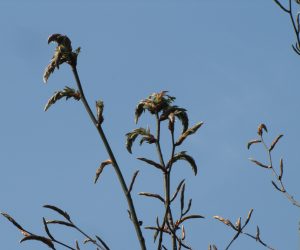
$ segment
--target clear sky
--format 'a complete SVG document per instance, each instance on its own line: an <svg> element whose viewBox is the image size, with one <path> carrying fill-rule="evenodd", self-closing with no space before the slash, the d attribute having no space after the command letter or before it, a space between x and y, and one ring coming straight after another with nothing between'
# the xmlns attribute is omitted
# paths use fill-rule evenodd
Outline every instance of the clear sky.
<svg viewBox="0 0 300 250"><path fill-rule="evenodd" d="M203 120L206 124L180 148L195 157L199 170L196 178L190 169L181 163L174 169L172 186L173 190L182 178L186 179L186 195L193 198L192 212L206 216L205 220L196 220L186 223L187 241L196 249L207 249L208 244L213 243L223 250L235 233L224 225L211 218L214 214L235 220L240 216L245 217L250 209L254 208L253 216L247 230L255 235L256 224L260 226L262 239L277 249L296 249L300 247L298 227L300 211L271 186L272 173L250 164L248 157L254 157L262 161L267 159L262 147L257 146L250 151L246 149L247 142L256 137L257 124L263 122L269 127L268 142L281 133L285 134L274 152L274 161L278 167L279 157L284 157L285 170L284 179L287 189L300 200L299 178L300 174L299 142L300 138L299 100L299 72L300 58L291 49L294 38L289 18L271 0L237 1L184 0L78 1L24 1L0 0L1 53L0 68L1 95L0 166L0 210L7 212L30 231L44 235L42 218L59 219L57 215L43 208L43 204L54 204L66 210L80 227L89 233L101 235L112 249L138 249L135 233L127 215L127 205L112 167L105 169L97 186L93 184L94 175L99 163L108 158L103 146L81 103L72 101L61 101L44 113L43 107L53 92L67 86L76 87L68 65L63 66L51 76L47 85L42 82L43 72L53 53L55 45L47 45L47 37L53 33L67 34L72 40L74 48L81 46L82 51L79 57L78 68L87 97L92 104L99 98L105 101L104 128L128 183L136 168L141 171L136 182L133 196L140 219L147 225L154 225L156 216L162 216L164 210L157 201L137 196L140 191L163 193L162 179L157 172L138 161L135 157L148 156L156 160L152 146L134 146L132 156L127 152L125 146L125 133L137 127L134 123L134 109L138 101L152 93L164 90L177 97L176 104L188 109L191 125ZM35 242L18 243L22 236L6 219L0 218L0 249L47 249ZM70 230L58 226L50 228L57 238L72 242L77 238L81 243L84 238ZM230 249L265 249L254 241L241 236ZM156 249L152 243L152 232L144 231L149 249ZM145 114L138 126L152 125L150 117ZM167 152L168 144L162 144Z"/></svg>

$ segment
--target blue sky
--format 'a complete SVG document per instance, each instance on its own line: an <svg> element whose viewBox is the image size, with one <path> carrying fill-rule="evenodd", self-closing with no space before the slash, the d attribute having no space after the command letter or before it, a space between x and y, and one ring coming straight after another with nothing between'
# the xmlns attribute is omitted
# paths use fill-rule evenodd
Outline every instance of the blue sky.
<svg viewBox="0 0 300 250"><path fill-rule="evenodd" d="M10 1L0 0L1 52L1 126L0 189L1 197L0 210L8 212L21 224L29 230L38 234L43 234L42 217L59 218L54 214L41 207L45 204L54 204L68 211L76 223L88 233L101 235L113 249L138 249L135 233L126 213L127 206L113 169L106 168L97 186L93 184L94 173L101 162L108 157L81 103L60 101L45 113L42 108L54 91L61 89L66 85L75 86L69 66L64 65L51 76L47 85L42 82L42 75L54 51L54 45L47 45L47 37L53 33L67 34L73 42L73 48L81 46L82 51L79 57L78 68L87 97L91 103L100 98L105 101L104 128L127 181L136 169L140 169L133 196L139 217L144 221L144 225L153 225L157 215L162 216L164 210L157 201L137 196L138 191L163 193L162 178L156 172L135 159L141 156L156 157L151 146L134 146L132 156L125 150L125 133L137 127L134 123L134 109L138 101L152 93L164 90L177 97L176 104L188 109L191 125L201 120L205 122L204 126L181 147L195 157L200 172L195 178L189 168L182 164L173 170L173 189L182 178L186 178L186 195L193 198L192 212L205 215L206 219L186 223L187 241L196 249L206 249L211 242L223 250L233 236L233 231L213 219L214 214L235 220L240 216L245 217L250 209L255 208L248 231L255 234L256 225L260 226L262 239L277 249L295 249L300 246L300 237L297 229L300 218L299 209L291 205L271 184L272 175L250 163L248 157L254 157L262 161L267 160L262 148L258 146L249 152L246 148L247 141L256 137L257 124L264 122L270 130L266 140L270 141L280 133L285 135L274 152L275 164L283 156L285 165L284 181L288 190L299 200L299 138L299 57L291 49L294 37L289 19L271 0L258 1L210 1L206 0L172 1L162 0L140 1ZM20 249L42 249L42 245L32 242L18 244L21 234L2 217L0 223L0 248L9 250ZM52 230L54 235L69 242L83 239L71 230L57 226ZM255 242L241 236L230 249L265 249ZM150 116L144 115L138 126L153 125ZM152 243L152 233L144 230L149 249L156 249ZM162 144L168 153L168 144Z"/></svg>

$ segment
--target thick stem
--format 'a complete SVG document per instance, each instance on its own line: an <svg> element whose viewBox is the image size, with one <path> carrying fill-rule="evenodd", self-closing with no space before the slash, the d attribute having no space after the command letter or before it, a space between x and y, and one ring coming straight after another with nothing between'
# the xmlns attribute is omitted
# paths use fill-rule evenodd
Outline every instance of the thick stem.
<svg viewBox="0 0 300 250"><path fill-rule="evenodd" d="M134 225L137 236L142 250L146 250L145 240L144 239L139 223L131 196L131 195L128 191L128 189L121 171L113 153L105 135L105 134L101 126L97 121L85 97L79 77L76 66L74 63L71 66L81 97L81 100L84 105L85 108L97 130L112 162L113 167L116 173L122 189L127 201L130 213L131 213L131 219Z"/></svg>

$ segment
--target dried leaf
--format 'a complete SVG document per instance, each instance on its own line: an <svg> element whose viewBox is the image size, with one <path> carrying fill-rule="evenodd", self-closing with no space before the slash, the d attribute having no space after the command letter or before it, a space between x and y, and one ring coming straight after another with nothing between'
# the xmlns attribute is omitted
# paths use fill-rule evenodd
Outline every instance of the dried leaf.
<svg viewBox="0 0 300 250"><path fill-rule="evenodd" d="M184 216L188 213L191 208L192 203L192 199L190 199L188 204L187 209L181 214Z"/></svg>
<svg viewBox="0 0 300 250"><path fill-rule="evenodd" d="M249 150L252 144L261 143L261 140L257 139L253 140L252 140L248 142L247 146L248 150Z"/></svg>
<svg viewBox="0 0 300 250"><path fill-rule="evenodd" d="M281 157L280 162L280 172L278 178L281 182L281 180L283 175L283 160Z"/></svg>
<svg viewBox="0 0 300 250"><path fill-rule="evenodd" d="M273 180L272 183L276 190L277 189L279 191L284 193L286 191L281 189L276 185L276 184Z"/></svg>
<svg viewBox="0 0 300 250"><path fill-rule="evenodd" d="M181 207L181 215L183 212L185 200L185 184L183 184L181 191L180 203Z"/></svg>
<svg viewBox="0 0 300 250"><path fill-rule="evenodd" d="M76 245L76 250L80 250L79 244L77 240L75 241Z"/></svg>
<svg viewBox="0 0 300 250"><path fill-rule="evenodd" d="M174 156L168 163L167 168L168 168L174 163L179 160L184 160L188 162L192 168L192 171L193 169L195 175L197 175L197 166L193 158L185 153L187 152L185 151L181 151L183 152L180 152L174 155Z"/></svg>
<svg viewBox="0 0 300 250"><path fill-rule="evenodd" d="M176 191L170 201L171 202L173 202L176 198L181 188L181 187L184 183L185 179L183 179L179 184L177 187Z"/></svg>
<svg viewBox="0 0 300 250"><path fill-rule="evenodd" d="M236 228L239 233L241 230L241 217L239 217L235 225Z"/></svg>
<svg viewBox="0 0 300 250"><path fill-rule="evenodd" d="M185 236L186 237L184 225L182 225L181 230L182 234L181 232L181 240L185 240Z"/></svg>
<svg viewBox="0 0 300 250"><path fill-rule="evenodd" d="M110 249L106 243L98 236L97 235L95 236L100 243L108 250Z"/></svg>
<svg viewBox="0 0 300 250"><path fill-rule="evenodd" d="M51 239L45 237L34 235L29 235L31 236L26 236L19 242L21 243L25 241L32 240L40 241L41 242L45 244L50 248L54 250L55 250L54 244L53 243Z"/></svg>
<svg viewBox="0 0 300 250"><path fill-rule="evenodd" d="M65 97L67 101L69 98L73 98L78 101L80 100L81 96L79 92L74 89L71 88L67 86L61 91L58 91L54 93L54 95L50 98L45 106L44 111L46 111L54 104L59 100L63 98L64 97Z"/></svg>
<svg viewBox="0 0 300 250"><path fill-rule="evenodd" d="M76 226L72 223L67 222L58 220L48 220L47 219L46 224L56 224L63 225L69 227L74 227Z"/></svg>
<svg viewBox="0 0 300 250"><path fill-rule="evenodd" d="M222 218L224 217L218 216L214 216L212 217L220 221L226 225L229 226L235 230L236 230L235 226L233 224L230 220L226 219Z"/></svg>
<svg viewBox="0 0 300 250"><path fill-rule="evenodd" d="M19 224L8 214L4 212L1 212L1 216L2 215L7 219L16 227L20 230L26 232L24 233L29 233Z"/></svg>
<svg viewBox="0 0 300 250"><path fill-rule="evenodd" d="M135 171L135 173L133 175L130 185L128 189L128 195L132 190L133 186L137 176L139 172L139 170Z"/></svg>
<svg viewBox="0 0 300 250"><path fill-rule="evenodd" d="M109 158L108 160L102 162L96 171L96 175L94 180L94 184L99 180L97 179L101 176L100 175L104 169L107 165L112 164L112 162Z"/></svg>
<svg viewBox="0 0 300 250"><path fill-rule="evenodd" d="M141 192L137 194L144 196L158 199L164 203L165 203L165 201L160 195L151 193Z"/></svg>
<svg viewBox="0 0 300 250"><path fill-rule="evenodd" d="M260 241L260 230L258 226L257 225L256 239L258 241Z"/></svg>
<svg viewBox="0 0 300 250"><path fill-rule="evenodd" d="M58 213L68 220L69 221L70 221L70 217L68 213L65 211L64 211L57 207L52 205L45 205L42 207L50 209Z"/></svg>
<svg viewBox="0 0 300 250"><path fill-rule="evenodd" d="M247 225L251 218L253 211L253 209L249 209L251 210L249 211L244 225L243 228Z"/></svg>
<svg viewBox="0 0 300 250"><path fill-rule="evenodd" d="M271 167L272 166L268 166L254 159L250 158L248 159L257 165L263 168L265 168L270 169Z"/></svg>
<svg viewBox="0 0 300 250"><path fill-rule="evenodd" d="M258 127L258 132L257 130L258 135L262 136L263 134L263 130L266 132L268 132L266 125L262 123L262 125L261 123Z"/></svg>
<svg viewBox="0 0 300 250"><path fill-rule="evenodd" d="M283 136L283 134L282 134L277 137L275 139L272 143L269 149L269 152L271 152L274 148L278 142Z"/></svg>
<svg viewBox="0 0 300 250"><path fill-rule="evenodd" d="M197 131L203 124L203 122L200 122L198 123L194 126L188 129L183 133L181 135L175 144L177 146L181 145L184 140L189 136L197 132Z"/></svg>
<svg viewBox="0 0 300 250"><path fill-rule="evenodd" d="M186 216L180 219L179 223L178 221L178 225L179 225L183 222L190 219L194 219L205 218L204 216L200 215L188 215L190 216Z"/></svg>
<svg viewBox="0 0 300 250"><path fill-rule="evenodd" d="M152 166L154 166L154 167L163 171L165 171L165 170L160 164L146 158L137 158L137 159L145 162Z"/></svg>

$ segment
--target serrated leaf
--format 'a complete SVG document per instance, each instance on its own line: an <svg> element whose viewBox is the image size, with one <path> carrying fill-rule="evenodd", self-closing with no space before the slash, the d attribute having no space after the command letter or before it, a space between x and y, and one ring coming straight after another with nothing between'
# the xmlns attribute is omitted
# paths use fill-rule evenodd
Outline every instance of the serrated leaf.
<svg viewBox="0 0 300 250"><path fill-rule="evenodd" d="M44 108L44 111L46 111L54 104L59 100L65 97L67 101L69 98L73 98L78 101L79 101L81 97L80 93L74 89L71 88L67 86L62 90L60 91L56 91L53 95L48 101Z"/></svg>
<svg viewBox="0 0 300 250"><path fill-rule="evenodd" d="M277 137L275 139L272 143L269 149L270 153L272 151L278 142L283 136L283 134L282 134Z"/></svg>
<svg viewBox="0 0 300 250"><path fill-rule="evenodd" d="M52 205L45 205L42 207L50 209L58 213L68 220L69 221L70 221L70 217L68 213L65 211L64 211L57 207Z"/></svg>
<svg viewBox="0 0 300 250"><path fill-rule="evenodd" d="M53 242L52 243L51 239L45 237L34 235L28 235L30 236L26 236L19 242L21 243L25 241L32 240L40 241L41 242L45 244L50 248L54 250L55 250L55 248Z"/></svg>
<svg viewBox="0 0 300 250"><path fill-rule="evenodd" d="M252 144L262 143L261 142L261 140L257 139L249 141L247 145L247 149L249 150Z"/></svg>
<svg viewBox="0 0 300 250"><path fill-rule="evenodd" d="M184 160L188 162L192 168L192 171L193 169L195 175L197 175L197 166L193 158L185 153L187 152L185 151L181 151L183 152L180 152L174 155L174 157L169 161L167 167L168 165L168 168L174 163L179 160Z"/></svg>
<svg viewBox="0 0 300 250"><path fill-rule="evenodd" d="M94 184L97 182L102 172L106 166L112 164L112 162L109 158L108 160L102 162L96 171L95 179L94 180Z"/></svg>
<svg viewBox="0 0 300 250"><path fill-rule="evenodd" d="M194 126L188 129L183 133L181 135L178 139L176 143L174 144L177 146L181 145L184 140L189 136L197 132L197 131L203 124L203 122L200 122L198 123Z"/></svg>
<svg viewBox="0 0 300 250"><path fill-rule="evenodd" d="M144 136L150 136L154 138L152 134L151 136L149 129L147 130L144 128L138 128L126 134L126 147L129 153L132 153L132 147L133 143L139 135Z"/></svg>

